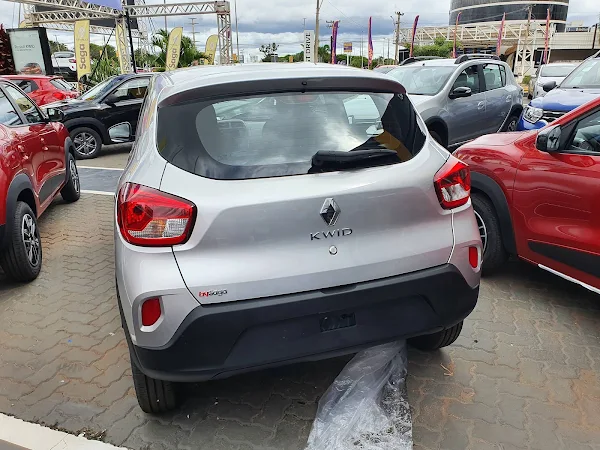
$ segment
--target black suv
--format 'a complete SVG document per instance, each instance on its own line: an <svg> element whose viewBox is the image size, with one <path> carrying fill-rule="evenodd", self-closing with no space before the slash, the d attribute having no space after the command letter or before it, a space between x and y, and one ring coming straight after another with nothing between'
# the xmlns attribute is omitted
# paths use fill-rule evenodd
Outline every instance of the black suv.
<svg viewBox="0 0 600 450"><path fill-rule="evenodd" d="M44 105L44 109L52 108L60 110L64 115L63 121L69 132L75 147L75 151L77 159L89 159L97 157L103 145L127 142L135 135L139 113L152 74L124 74L112 77L95 86L78 98Z"/></svg>

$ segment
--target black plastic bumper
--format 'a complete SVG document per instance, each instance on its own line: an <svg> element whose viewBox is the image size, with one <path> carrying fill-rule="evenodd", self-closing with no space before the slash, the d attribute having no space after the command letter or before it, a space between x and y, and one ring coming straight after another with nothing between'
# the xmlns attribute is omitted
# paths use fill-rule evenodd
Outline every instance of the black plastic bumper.
<svg viewBox="0 0 600 450"><path fill-rule="evenodd" d="M453 265L445 265L400 276L347 286L284 296L198 307L187 316L170 342L160 349L146 349L130 344L133 361L146 375L156 379L175 381L200 381L228 376L257 369L309 360L316 360L351 353L375 344L432 333L449 327L463 320L476 306L479 288L471 288ZM351 325L327 331L332 323Z"/></svg>

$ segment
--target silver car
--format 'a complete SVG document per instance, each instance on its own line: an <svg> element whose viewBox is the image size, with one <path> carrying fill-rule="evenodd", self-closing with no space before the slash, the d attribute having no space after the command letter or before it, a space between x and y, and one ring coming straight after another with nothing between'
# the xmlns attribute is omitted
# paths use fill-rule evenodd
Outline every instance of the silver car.
<svg viewBox="0 0 600 450"><path fill-rule="evenodd" d="M134 147L116 194L115 265L119 304L131 356L133 376L139 405L148 413L161 412L177 406L174 383L214 379L261 368L352 353L364 347L408 337L416 347L433 350L454 343L478 298L482 247L470 199L470 169L431 139L422 118L416 113L402 85L385 75L332 65L296 64L270 66L266 64L194 68L160 74L151 81L141 114Z"/></svg>
<svg viewBox="0 0 600 450"><path fill-rule="evenodd" d="M543 96L547 93L544 89L544 84L554 82L552 89L563 81L580 63L551 63L549 64L543 65L539 68L535 77L531 78L529 85L529 93L528 98L531 99Z"/></svg>
<svg viewBox="0 0 600 450"><path fill-rule="evenodd" d="M493 55L463 55L455 59L436 59L425 61L416 60L387 73L404 85L413 103L421 115L434 139L452 151L462 144L483 135L504 131L515 131L522 109L523 89L518 85L509 66Z"/></svg>

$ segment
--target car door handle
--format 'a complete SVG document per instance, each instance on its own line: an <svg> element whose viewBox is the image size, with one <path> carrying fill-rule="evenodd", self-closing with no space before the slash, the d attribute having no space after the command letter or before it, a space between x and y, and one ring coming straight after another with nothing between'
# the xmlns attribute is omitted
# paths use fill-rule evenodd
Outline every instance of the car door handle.
<svg viewBox="0 0 600 450"><path fill-rule="evenodd" d="M506 102L511 102L512 100L512 96L508 95L506 98Z"/></svg>
<svg viewBox="0 0 600 450"><path fill-rule="evenodd" d="M484 109L485 105L485 101L480 101L477 105L477 107L479 110Z"/></svg>

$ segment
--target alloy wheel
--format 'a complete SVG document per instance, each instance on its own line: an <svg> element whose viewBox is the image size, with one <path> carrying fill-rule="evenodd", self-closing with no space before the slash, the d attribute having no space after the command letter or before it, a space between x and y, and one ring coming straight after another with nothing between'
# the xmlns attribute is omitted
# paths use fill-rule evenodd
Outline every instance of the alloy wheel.
<svg viewBox="0 0 600 450"><path fill-rule="evenodd" d="M71 158L69 167L71 180L73 185L74 190L78 193L80 192L80 182L78 173L76 165L74 159Z"/></svg>
<svg viewBox="0 0 600 450"><path fill-rule="evenodd" d="M482 243L483 250L482 252L484 256L485 254L486 248L487 246L488 234L487 228L480 214L476 211L474 211L479 232Z"/></svg>
<svg viewBox="0 0 600 450"><path fill-rule="evenodd" d="M510 121L507 127L507 132L513 132L517 130L517 121L515 120L511 120L513 121Z"/></svg>
<svg viewBox="0 0 600 450"><path fill-rule="evenodd" d="M35 221L31 215L25 214L23 217L21 230L22 238L25 248L28 260L32 267L37 267L40 262L41 246L39 234Z"/></svg>
<svg viewBox="0 0 600 450"><path fill-rule="evenodd" d="M97 144L96 140L94 136L86 132L78 133L74 138L74 143L77 153L81 155L88 155L94 152L96 148Z"/></svg>

